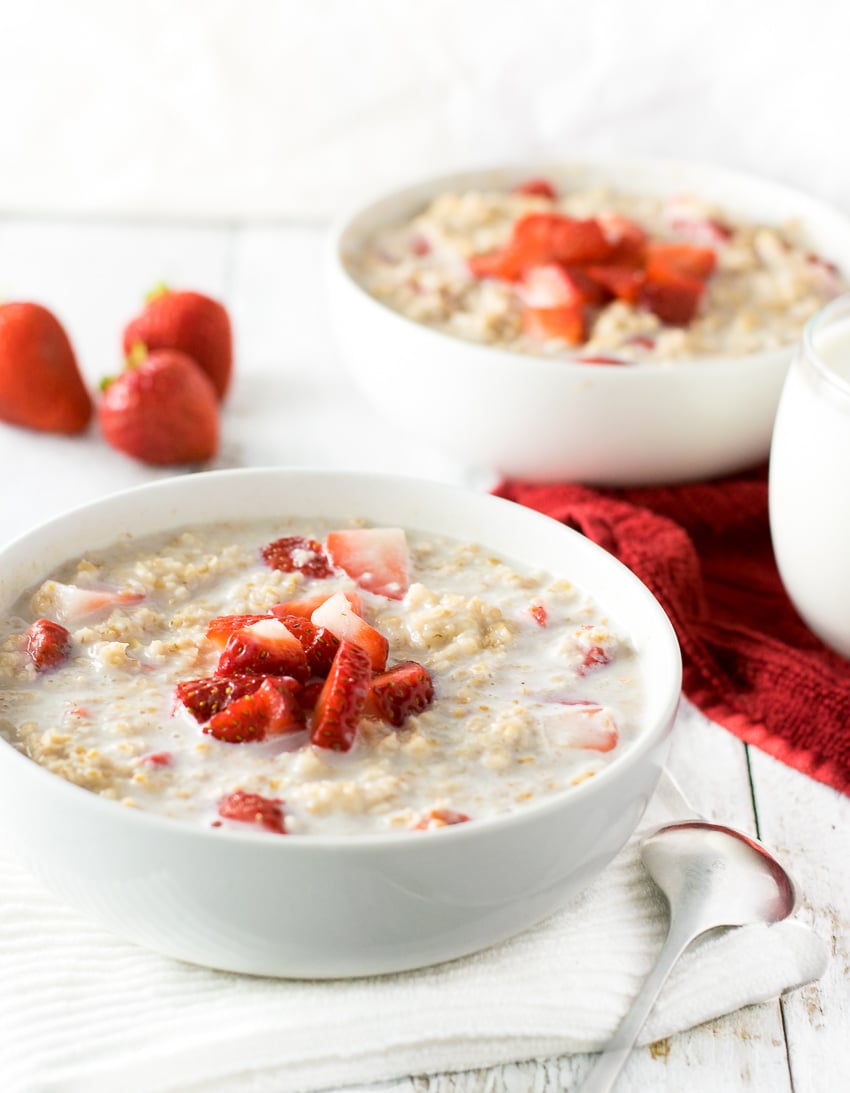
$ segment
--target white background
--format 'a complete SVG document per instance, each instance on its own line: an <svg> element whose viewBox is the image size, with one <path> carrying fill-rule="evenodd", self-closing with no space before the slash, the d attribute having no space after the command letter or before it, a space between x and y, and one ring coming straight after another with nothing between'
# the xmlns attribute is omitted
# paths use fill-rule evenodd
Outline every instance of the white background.
<svg viewBox="0 0 850 1093"><path fill-rule="evenodd" d="M850 5L839 0L718 0L712 3L628 0L146 0L0 0L0 211L205 219L324 220L355 196L445 167L545 156L644 154L719 162L790 182L850 209L850 152L845 74L850 33Z"/></svg>

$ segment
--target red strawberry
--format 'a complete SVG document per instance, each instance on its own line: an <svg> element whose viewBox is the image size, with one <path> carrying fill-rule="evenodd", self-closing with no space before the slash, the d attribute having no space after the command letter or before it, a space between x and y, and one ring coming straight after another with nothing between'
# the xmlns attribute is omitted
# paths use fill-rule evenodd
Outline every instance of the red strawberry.
<svg viewBox="0 0 850 1093"><path fill-rule="evenodd" d="M36 303L21 302L0 305L0 421L37 430L71 435L83 432L89 424L93 409L92 401L81 376L72 346L63 327L51 312Z"/></svg>
<svg viewBox="0 0 850 1093"><path fill-rule="evenodd" d="M333 593L326 592L315 596L305 597L280 603L271 607L271 612L280 619L287 615L296 615L309 620L316 609L328 600ZM345 590L343 594L348 601L355 614L362 615L363 608L361 596L355 590Z"/></svg>
<svg viewBox="0 0 850 1093"><path fill-rule="evenodd" d="M634 268L643 265L647 238L645 231L633 221L617 213L602 213L597 218L607 240L613 249L607 260L609 264Z"/></svg>
<svg viewBox="0 0 850 1093"><path fill-rule="evenodd" d="M37 672L43 672L56 667L67 659L70 651L71 641L70 632L63 626L53 621L42 618L34 622L28 629L25 636L26 640L25 649Z"/></svg>
<svg viewBox="0 0 850 1093"><path fill-rule="evenodd" d="M263 547L260 552L265 563L272 569L287 572L298 571L306 576L323 579L332 576L333 572L321 544L314 540L300 537L283 537Z"/></svg>
<svg viewBox="0 0 850 1093"><path fill-rule="evenodd" d="M309 620L296 615L278 616L289 631L298 638L304 650L312 675L326 677L339 644L338 638L327 629L315 625Z"/></svg>
<svg viewBox="0 0 850 1093"><path fill-rule="evenodd" d="M458 824L470 821L470 817L463 813L447 809L440 808L431 810L421 818L419 822L411 829L416 830L430 830Z"/></svg>
<svg viewBox="0 0 850 1093"><path fill-rule="evenodd" d="M539 196L547 198L551 200L557 200L557 192L552 183L545 179L541 178L532 178L514 187L513 194L520 195Z"/></svg>
<svg viewBox="0 0 850 1093"><path fill-rule="evenodd" d="M296 695L301 686L294 679L265 677L255 691L237 699L214 715L204 728L204 732L228 743L243 743L262 740L271 736L300 731L305 725L305 715Z"/></svg>
<svg viewBox="0 0 850 1093"><path fill-rule="evenodd" d="M154 465L199 463L211 459L217 451L219 436L219 418L216 394L208 378L187 355L170 349L152 352L139 366L130 367L107 385L99 405L99 421L104 437L110 445L132 457Z"/></svg>
<svg viewBox="0 0 850 1093"><path fill-rule="evenodd" d="M231 634L254 623L274 616L267 614L243 614L241 615L227 615L214 617L208 624L206 636L216 644L223 647Z"/></svg>
<svg viewBox="0 0 850 1093"><path fill-rule="evenodd" d="M369 688L364 713L375 717L401 728L408 716L420 713L431 705L434 695L433 685L428 670L415 661L405 661L393 667L383 674L373 677Z"/></svg>
<svg viewBox="0 0 850 1093"><path fill-rule="evenodd" d="M305 653L299 640L275 617L261 620L231 634L226 643L216 670L216 675L229 676L244 674L290 676L302 683L311 676Z"/></svg>
<svg viewBox="0 0 850 1093"><path fill-rule="evenodd" d="M528 336L538 340L560 339L571 345L580 345L587 339L587 320L584 307L578 306L565 306L549 308L527 308L522 312L523 327Z"/></svg>
<svg viewBox="0 0 850 1093"><path fill-rule="evenodd" d="M221 817L241 822L256 824L274 833L286 834L283 803L279 798L270 799L257 794L251 794L240 791L236 791L221 801L218 808L218 813Z"/></svg>
<svg viewBox="0 0 850 1093"><path fill-rule="evenodd" d="M343 639L338 649L329 674L316 702L311 737L311 741L315 746L338 751L349 751L354 741L359 721L363 713L372 673L368 655L363 649Z"/></svg>
<svg viewBox="0 0 850 1093"><path fill-rule="evenodd" d="M647 248L646 263L646 275L648 280L664 283L678 275L684 275L702 280L706 279L713 273L716 266L717 256L713 248L699 247L682 243L650 243Z"/></svg>
<svg viewBox="0 0 850 1093"><path fill-rule="evenodd" d="M107 608L130 606L143 601L146 597L145 593L101 588L84 588L79 586L54 582L53 589L53 601L57 615L64 622L76 622Z"/></svg>
<svg viewBox="0 0 850 1093"><path fill-rule="evenodd" d="M329 533L326 539L326 549L332 563L343 570L362 588L370 592L392 599L402 599L409 586L409 554L404 531L399 528L363 528L334 531Z"/></svg>
<svg viewBox="0 0 850 1093"><path fill-rule="evenodd" d="M207 296L191 291L172 291L165 289L149 296L142 313L128 324L123 335L124 356L131 356L140 343L148 351L167 349L179 351L193 359L210 380L219 400L223 399L230 384L233 355L231 325L227 310L223 305Z"/></svg>
<svg viewBox="0 0 850 1093"><path fill-rule="evenodd" d="M634 304L640 299L641 291L645 281L644 271L626 266L613 265L589 266L586 271L588 277L618 299Z"/></svg>
<svg viewBox="0 0 850 1093"><path fill-rule="evenodd" d="M311 711L314 709L324 685L324 680L320 679L311 682L307 684L298 691L296 696L300 706L305 711Z"/></svg>
<svg viewBox="0 0 850 1093"><path fill-rule="evenodd" d="M697 315L705 286L703 281L685 275L673 276L662 282L647 282L642 290L641 301L642 305L657 316L662 322L669 325L684 326L690 323Z"/></svg>
<svg viewBox="0 0 850 1093"><path fill-rule="evenodd" d="M548 613L545 604L540 600L534 600L529 607L529 612L534 619L541 628L546 628L548 624Z"/></svg>
<svg viewBox="0 0 850 1093"><path fill-rule="evenodd" d="M605 355L588 355L586 356L580 356L574 359L581 363L601 365L614 365L618 366L628 364L629 362L621 358Z"/></svg>
<svg viewBox="0 0 850 1093"><path fill-rule="evenodd" d="M140 762L152 766L170 766L174 756L169 752L159 752L157 753L151 753L141 758Z"/></svg>
<svg viewBox="0 0 850 1093"><path fill-rule="evenodd" d="M311 621L314 626L324 628L340 641L344 640L358 646L366 651L369 657L371 666L374 671L383 671L389 650L389 644L386 637L353 612L345 595L341 592L333 595L314 612Z"/></svg>
<svg viewBox="0 0 850 1093"><path fill-rule="evenodd" d="M257 690L264 678L256 675L229 676L209 677L179 682L175 688L176 697L199 723L203 723L234 701Z"/></svg>
<svg viewBox="0 0 850 1093"><path fill-rule="evenodd" d="M582 220L548 213L526 215L513 226L513 244L530 264L553 261L568 265L602 264L607 261L613 249L597 220L591 219Z"/></svg>
<svg viewBox="0 0 850 1093"><path fill-rule="evenodd" d="M532 308L550 308L566 306L596 305L603 302L607 294L600 286L580 270L569 270L555 263L550 263L545 265L535 266L525 271L516 291L525 305Z"/></svg>

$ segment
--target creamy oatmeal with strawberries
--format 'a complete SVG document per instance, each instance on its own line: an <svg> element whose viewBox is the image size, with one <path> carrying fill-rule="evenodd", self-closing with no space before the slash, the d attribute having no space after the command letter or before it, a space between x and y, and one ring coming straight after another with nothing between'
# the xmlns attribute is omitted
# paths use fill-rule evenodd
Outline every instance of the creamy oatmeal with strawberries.
<svg viewBox="0 0 850 1093"><path fill-rule="evenodd" d="M797 225L773 226L744 223L689 195L666 200L597 189L558 193L548 181L538 178L511 192L443 193L409 221L378 232L360 252L348 256L349 271L372 296L408 318L459 338L521 353L607 364L670 361L688 357L739 356L794 343L807 319L846 286L827 256L812 255Z"/></svg>
<svg viewBox="0 0 850 1093"><path fill-rule="evenodd" d="M0 635L0 731L21 751L60 777L125 805L196 824L241 830L250 824L276 834L349 834L422 830L494 816L580 784L617 758L639 732L643 699L637 656L628 641L590 598L567 580L524 570L476 545L399 529L311 522L203 526L115 546L69 564L20 599Z"/></svg>

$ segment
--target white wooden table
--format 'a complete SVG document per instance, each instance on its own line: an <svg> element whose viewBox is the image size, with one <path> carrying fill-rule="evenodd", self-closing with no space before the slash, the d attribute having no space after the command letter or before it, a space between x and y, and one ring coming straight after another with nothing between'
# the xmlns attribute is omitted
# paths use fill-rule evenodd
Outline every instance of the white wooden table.
<svg viewBox="0 0 850 1093"><path fill-rule="evenodd" d="M0 219L0 299L35 299L52 308L65 322L91 385L120 366L120 331L146 291L158 281L208 291L228 302L237 331L237 373L224 416L220 465L294 464L382 469L448 481L470 481L467 471L427 447L411 445L403 424L380 421L361 400L345 374L330 335L323 280L324 230L309 226L197 226ZM635 1052L621 1081L622 1090L813 1092L850 1089L850 1061L846 1060L850 957L850 800L746 746L693 711L685 711L670 766L699 812L757 835L778 853L798 879L805 897L801 914L831 945L833 959L823 980L784 999L750 1008ZM0 426L0 464L3 468L0 538L2 542L68 507L157 476L106 448L94 427L85 439L50 438ZM502 1066L491 1071L390 1083L386 1093L522 1093L577 1089L589 1067L588 1056Z"/></svg>

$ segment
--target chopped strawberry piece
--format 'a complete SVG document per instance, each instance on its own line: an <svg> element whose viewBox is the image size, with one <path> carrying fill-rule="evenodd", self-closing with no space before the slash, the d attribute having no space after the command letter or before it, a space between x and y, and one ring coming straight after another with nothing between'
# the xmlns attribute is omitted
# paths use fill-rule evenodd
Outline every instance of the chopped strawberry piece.
<svg viewBox="0 0 850 1093"><path fill-rule="evenodd" d="M294 536L279 539L263 547L260 552L265 563L273 569L288 572L298 571L309 577L322 579L330 577L333 572L321 544L314 540Z"/></svg>
<svg viewBox="0 0 850 1093"><path fill-rule="evenodd" d="M362 648L347 641L342 640L315 706L311 740L315 746L336 751L348 751L354 742L358 725L364 709L372 675L368 654Z"/></svg>
<svg viewBox="0 0 850 1093"><path fill-rule="evenodd" d="M471 274L478 279L491 278L510 281L516 280L521 274L525 265L534 263L527 262L521 253L515 248L509 245L499 250L471 256L467 261L467 266Z"/></svg>
<svg viewBox="0 0 850 1093"><path fill-rule="evenodd" d="M141 762L153 766L167 766L171 765L173 758L172 753L168 752L160 752L156 753L152 753L142 757Z"/></svg>
<svg viewBox="0 0 850 1093"><path fill-rule="evenodd" d="M340 592L332 596L313 613L312 624L316 627L325 629L337 639L355 644L368 654L372 669L379 672L384 670L389 650L389 642L384 636L353 611L345 595Z"/></svg>
<svg viewBox="0 0 850 1093"><path fill-rule="evenodd" d="M643 306L653 313L664 323L669 325L684 326L691 322L697 315L704 290L704 281L683 275L675 279L671 279L664 282L647 282L642 291L641 302Z"/></svg>
<svg viewBox="0 0 850 1093"><path fill-rule="evenodd" d="M396 727L401 727L409 716L421 713L431 705L434 695L432 680L426 668L414 661L406 661L392 667L384 673L373 677L369 688L364 712L370 716L376 717Z"/></svg>
<svg viewBox="0 0 850 1093"><path fill-rule="evenodd" d="M535 266L525 271L517 288L517 293L526 306L534 308L574 307L586 304L595 305L603 302L605 294L598 284L578 269L569 270L555 263L550 263L545 265Z"/></svg>
<svg viewBox="0 0 850 1093"><path fill-rule="evenodd" d="M206 636L216 644L223 647L227 640L234 632L261 620L272 617L267 614L241 614L237 615L227 615L214 617L207 626Z"/></svg>
<svg viewBox="0 0 850 1093"><path fill-rule="evenodd" d="M611 711L594 702L564 700L560 704L571 708L572 712L564 725L569 737L569 746L586 750L605 752L613 750L619 741L619 732Z"/></svg>
<svg viewBox="0 0 850 1093"><path fill-rule="evenodd" d="M312 675L326 677L339 644L338 638L324 627L318 627L309 620L297 615L277 616L291 633L298 638L304 650L310 670Z"/></svg>
<svg viewBox="0 0 850 1093"><path fill-rule="evenodd" d="M416 234L411 237L410 244L411 252L418 257L423 257L428 255L431 251L431 243L422 235Z"/></svg>
<svg viewBox="0 0 850 1093"><path fill-rule="evenodd" d="M548 623L548 613L545 605L540 599L532 602L529 608L529 612L534 619L541 628L545 628Z"/></svg>
<svg viewBox="0 0 850 1093"><path fill-rule="evenodd" d="M609 264L634 268L643 264L647 239L645 231L633 221L617 213L604 213L596 217L607 239L613 249L607 260Z"/></svg>
<svg viewBox="0 0 850 1093"><path fill-rule="evenodd" d="M274 606L270 609L273 615L281 619L288 615L300 616L309 620L316 609L329 599L333 593L323 593L316 595L283 602ZM359 594L353 590L344 590L343 594L356 614L362 614L363 610L362 600Z"/></svg>
<svg viewBox="0 0 850 1093"><path fill-rule="evenodd" d="M715 251L710 248L703 248L681 243L650 243L647 248L646 273L647 280L660 283L665 283L679 275L705 280L714 272L717 259Z"/></svg>
<svg viewBox="0 0 850 1093"><path fill-rule="evenodd" d="M572 345L581 345L587 338L587 321L584 308L573 306L571 307L541 308L526 308L522 316L524 329L528 336L538 340L561 339Z"/></svg>
<svg viewBox="0 0 850 1093"><path fill-rule="evenodd" d="M123 606L136 604L145 599L145 594L127 591L100 589L90 589L54 582L53 587L54 602L57 615L62 622L75 622L108 607Z"/></svg>
<svg viewBox="0 0 850 1093"><path fill-rule="evenodd" d="M610 663L610 658L603 646L593 645L586 652L579 671L579 675L585 675L590 671L597 667L603 666Z"/></svg>
<svg viewBox="0 0 850 1093"><path fill-rule="evenodd" d="M470 817L464 813L442 808L429 810L411 830L432 830L471 821Z"/></svg>
<svg viewBox="0 0 850 1093"><path fill-rule="evenodd" d="M643 335L634 335L628 339L628 344L634 346L650 350L654 348L655 344L655 339L651 337Z"/></svg>
<svg viewBox="0 0 850 1093"><path fill-rule="evenodd" d="M243 743L262 740L270 736L301 731L305 726L304 711L297 699L297 692L301 687L296 681L283 677L265 677L255 691L235 700L222 710L214 715L204 728L204 732L228 743Z"/></svg>
<svg viewBox="0 0 850 1093"><path fill-rule="evenodd" d="M734 236L734 231L730 226L715 218L683 217L673 217L670 222L671 229L678 234L685 236L695 243L704 245L715 246L727 243Z"/></svg>
<svg viewBox="0 0 850 1093"><path fill-rule="evenodd" d="M587 364L604 365L613 365L618 366L627 365L629 362L620 358L606 355L589 355L585 356L580 356L575 359L579 362Z"/></svg>
<svg viewBox="0 0 850 1093"><path fill-rule="evenodd" d="M178 683L175 690L177 698L198 722L202 724L234 701L256 690L262 682L262 677L257 675L239 675L227 677L207 677Z"/></svg>
<svg viewBox="0 0 850 1093"><path fill-rule="evenodd" d="M577 634L577 644L583 655L583 660L578 670L580 675L585 675L596 668L609 664L612 659L613 650L609 641L607 645L604 637L591 624L580 628Z"/></svg>
<svg viewBox="0 0 850 1093"><path fill-rule="evenodd" d="M258 825L273 833L286 834L283 803L279 798L270 799L257 794L251 794L240 791L236 791L221 801L218 810L220 816L227 819Z"/></svg>
<svg viewBox="0 0 850 1093"><path fill-rule="evenodd" d="M307 684L298 691L296 697L302 709L307 712L314 710L320 694L324 685L324 680L320 679Z"/></svg>
<svg viewBox="0 0 850 1093"><path fill-rule="evenodd" d="M554 214L541 213L524 216L514 226L513 245L521 252L526 261L526 265L554 261L567 265L581 265L607 262L613 249L597 220L593 219L580 220Z"/></svg>
<svg viewBox="0 0 850 1093"><path fill-rule="evenodd" d="M299 640L276 617L261 620L233 633L227 640L216 670L217 675L229 676L245 674L290 676L303 683L310 677L310 671L305 653Z"/></svg>
<svg viewBox="0 0 850 1093"><path fill-rule="evenodd" d="M402 599L408 589L410 561L405 532L399 528L363 528L334 531L329 533L326 540L326 550L333 564L342 569L362 588L370 592L392 599Z"/></svg>
<svg viewBox="0 0 850 1093"><path fill-rule="evenodd" d="M553 201L557 199L558 195L556 190L552 183L543 178L532 178L514 187L513 193L517 195L538 196L546 198Z"/></svg>
<svg viewBox="0 0 850 1093"><path fill-rule="evenodd" d="M43 618L35 621L28 629L25 636L25 650L37 672L41 673L56 667L65 661L70 653L71 635L65 627L53 621Z"/></svg>
<svg viewBox="0 0 850 1093"><path fill-rule="evenodd" d="M621 265L589 266L585 272L589 278L619 300L634 304L639 301L643 285L645 281L645 275L641 270Z"/></svg>

